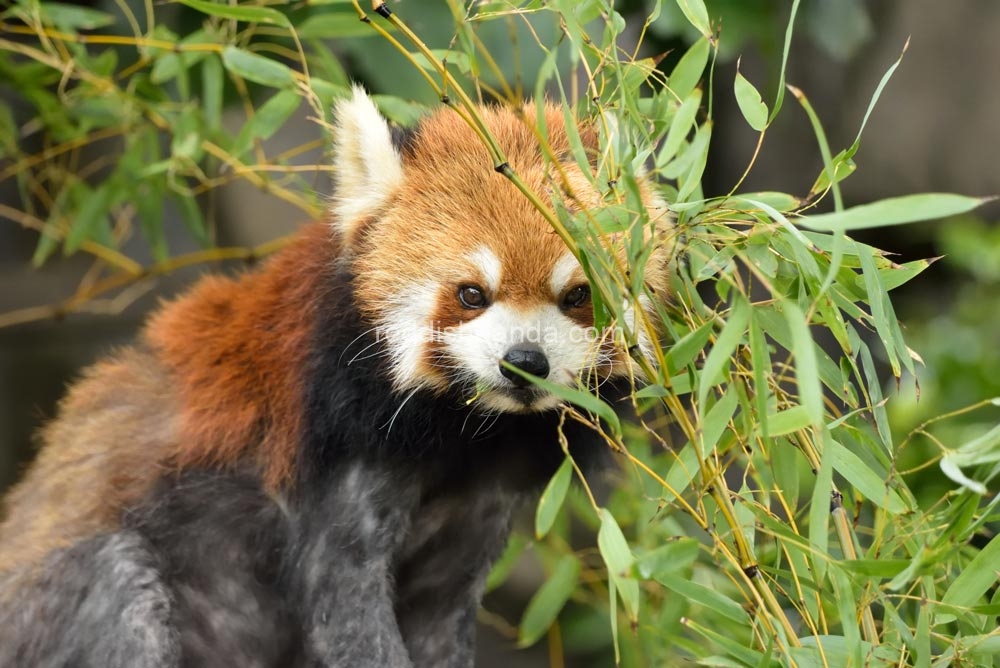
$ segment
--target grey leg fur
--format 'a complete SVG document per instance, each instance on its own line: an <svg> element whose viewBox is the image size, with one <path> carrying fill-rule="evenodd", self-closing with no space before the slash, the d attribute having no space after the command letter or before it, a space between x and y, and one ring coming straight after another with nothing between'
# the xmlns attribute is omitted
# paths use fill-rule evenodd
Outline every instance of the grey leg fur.
<svg viewBox="0 0 1000 668"><path fill-rule="evenodd" d="M400 633L393 608L394 594L392 571L392 557L406 537L419 490L398 476L392 476L369 464L355 463L348 466L322 500L310 508L305 508L299 518L296 534L303 541L296 549L296 557L291 565L292 577L297 581L307 644L315 666L354 668L410 668L412 664Z"/></svg>
<svg viewBox="0 0 1000 668"><path fill-rule="evenodd" d="M315 496L295 499L286 513L250 479L238 475L190 474L174 480L126 515L124 530L90 539L55 553L32 574L9 574L0 578L0 666L16 668L301 668L472 668L474 657L475 617L487 572L505 543L514 498L498 489L468 488L461 492L426 493L420 478L367 463L346 463L331 484L316 488Z"/></svg>
<svg viewBox="0 0 1000 668"><path fill-rule="evenodd" d="M396 609L401 629L414 664L418 668L470 668L474 662L475 621L487 574L502 550L507 538L513 502L509 495L495 492L466 497L437 499L422 508L398 575L399 587Z"/></svg>
<svg viewBox="0 0 1000 668"><path fill-rule="evenodd" d="M0 586L0 665L15 668L172 668L181 665L178 639L170 625L170 597L160 577L157 563L144 539L134 532L124 531L90 539L49 556L37 577L16 573L5 575Z"/></svg>

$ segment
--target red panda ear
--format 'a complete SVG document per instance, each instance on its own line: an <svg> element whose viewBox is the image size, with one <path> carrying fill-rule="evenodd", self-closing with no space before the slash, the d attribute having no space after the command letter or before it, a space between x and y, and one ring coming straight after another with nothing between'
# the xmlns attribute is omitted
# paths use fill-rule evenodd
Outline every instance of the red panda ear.
<svg viewBox="0 0 1000 668"><path fill-rule="evenodd" d="M332 200L333 225L349 247L359 224L383 205L402 182L403 174L401 158L393 143L389 127L366 92L359 86L354 86L352 98L337 103L334 110L333 142L335 179L335 188Z"/></svg>

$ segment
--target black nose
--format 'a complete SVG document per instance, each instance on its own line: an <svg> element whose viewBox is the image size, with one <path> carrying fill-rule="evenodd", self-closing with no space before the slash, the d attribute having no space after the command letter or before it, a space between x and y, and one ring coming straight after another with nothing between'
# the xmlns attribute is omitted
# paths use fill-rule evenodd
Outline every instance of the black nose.
<svg viewBox="0 0 1000 668"><path fill-rule="evenodd" d="M510 349L502 360L525 372L541 378L547 377L549 370L549 363L544 353L536 348L526 347ZM513 383L516 387L523 388L530 385L530 381L501 364L500 369L501 374Z"/></svg>

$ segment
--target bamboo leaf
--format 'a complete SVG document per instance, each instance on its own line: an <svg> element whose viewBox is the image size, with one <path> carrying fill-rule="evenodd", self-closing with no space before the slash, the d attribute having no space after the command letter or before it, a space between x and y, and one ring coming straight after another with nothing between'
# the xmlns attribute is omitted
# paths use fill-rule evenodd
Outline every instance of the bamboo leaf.
<svg viewBox="0 0 1000 668"><path fill-rule="evenodd" d="M887 487L885 476L874 471L869 467L854 453L832 439L827 445L825 454L833 458L833 468L839 473L870 501L894 514L906 512L910 508L893 489Z"/></svg>
<svg viewBox="0 0 1000 668"><path fill-rule="evenodd" d="M654 549L638 557L635 563L634 572L643 579L655 579L687 568L693 564L697 558L700 548L698 541L691 538L682 538Z"/></svg>
<svg viewBox="0 0 1000 668"><path fill-rule="evenodd" d="M944 193L926 193L885 199L872 203L857 206L837 212L805 216L799 219L799 224L809 229L836 232L840 232L896 225L920 221L938 219L967 212L989 201L991 198L980 198Z"/></svg>
<svg viewBox="0 0 1000 668"><path fill-rule="evenodd" d="M521 376L529 379L535 384L544 390L597 416L604 421L615 436L621 436L621 422L613 408L589 391L584 389L568 387L551 381L534 376L506 362L502 362L504 367Z"/></svg>
<svg viewBox="0 0 1000 668"><path fill-rule="evenodd" d="M730 387L719 401L709 409L701 423L702 439L702 454L706 453L716 447L729 424L738 405L738 395L734 387ZM702 410L705 405L701 404Z"/></svg>
<svg viewBox="0 0 1000 668"><path fill-rule="evenodd" d="M808 412L812 425L819 425L822 421L824 413L822 390L814 341L803 313L795 304L786 301L781 304L792 338L792 352L795 357L795 373L801 406Z"/></svg>
<svg viewBox="0 0 1000 668"><path fill-rule="evenodd" d="M74 32L78 30L94 30L115 24L115 16L98 10L66 3L45 1L31 4L44 24L53 26L65 32Z"/></svg>
<svg viewBox="0 0 1000 668"><path fill-rule="evenodd" d="M703 0L677 0L677 4L688 20L703 36L710 37L712 34L707 8Z"/></svg>
<svg viewBox="0 0 1000 668"><path fill-rule="evenodd" d="M106 182L91 192L84 184L79 184L80 192L76 199L82 203L76 212L71 226L64 241L63 249L65 254L69 255L77 251L84 241L95 240L100 236L106 235L108 228L108 218L113 196L111 182Z"/></svg>
<svg viewBox="0 0 1000 668"><path fill-rule="evenodd" d="M375 36L379 35L371 26L359 19L357 12L352 9L348 9L344 11L326 12L312 15L295 28L300 39L337 39ZM396 29L391 23L383 23L381 27L393 33Z"/></svg>
<svg viewBox="0 0 1000 668"><path fill-rule="evenodd" d="M711 388L724 380L736 348L743 339L749 320L750 310L749 303L741 298L735 302L725 325L716 340L707 357L701 373L698 391L698 397L699 405L704 405Z"/></svg>
<svg viewBox="0 0 1000 668"><path fill-rule="evenodd" d="M629 576L635 559L621 530L613 515L603 507L600 511L601 524L597 539L599 550L607 566L610 578L614 580L628 615L633 622L637 621L638 615L639 593L638 582Z"/></svg>
<svg viewBox="0 0 1000 668"><path fill-rule="evenodd" d="M668 371L672 375L677 373L695 361L696 357L704 350L714 329L714 323L709 321L685 335L673 344L665 357Z"/></svg>
<svg viewBox="0 0 1000 668"><path fill-rule="evenodd" d="M973 606L997 581L998 577L997 573L1000 562L1000 535L994 535L987 545L966 565L960 571L958 575L951 583L942 599L942 603L954 606ZM947 623L954 619L954 615L938 615L935 621L939 623Z"/></svg>
<svg viewBox="0 0 1000 668"><path fill-rule="evenodd" d="M661 168L671 161L676 155L682 144L696 123L697 115L701 105L702 95L701 90L696 88L684 99L673 118L662 146L657 153L656 160L657 167Z"/></svg>
<svg viewBox="0 0 1000 668"><path fill-rule="evenodd" d="M231 148L231 153L239 158L252 148L255 141L262 141L268 139L284 125L300 106L302 99L296 90L283 90L277 92L256 110L253 116L241 129Z"/></svg>
<svg viewBox="0 0 1000 668"><path fill-rule="evenodd" d="M179 2L198 11L211 16L242 21L277 25L286 28L291 28L291 24L288 18L278 10L261 6L237 5L227 4L202 0L176 0Z"/></svg>
<svg viewBox="0 0 1000 668"><path fill-rule="evenodd" d="M520 622L518 634L518 646L524 648L533 644L546 633L569 599L577 584L581 568L580 562L574 555L570 554L562 557L547 580L531 599Z"/></svg>
<svg viewBox="0 0 1000 668"><path fill-rule="evenodd" d="M278 88L291 87L295 82L295 78L290 68L282 63L256 54L241 48L230 45L225 48L222 53L223 63L228 71L247 80L267 86Z"/></svg>
<svg viewBox="0 0 1000 668"><path fill-rule="evenodd" d="M540 498L536 511L535 526L536 538L540 540L549 532L562 505L570 485L573 469L572 462L567 456L547 485Z"/></svg>
<svg viewBox="0 0 1000 668"><path fill-rule="evenodd" d="M531 543L520 533L513 533L508 541L503 553L494 564L487 578L485 588L486 592L492 591L504 583L522 555Z"/></svg>
<svg viewBox="0 0 1000 668"><path fill-rule="evenodd" d="M692 45L679 61L671 73L667 83L670 89L679 100L686 100L695 89L701 79L709 58L710 50L710 44L708 39L703 37Z"/></svg>
<svg viewBox="0 0 1000 668"><path fill-rule="evenodd" d="M803 406L798 405L767 416L768 433L772 437L780 436L806 428L814 424L809 410Z"/></svg>
<svg viewBox="0 0 1000 668"><path fill-rule="evenodd" d="M736 602L718 591L683 578L667 574L662 574L656 580L671 590L690 601L701 605L731 621L741 624L748 624L749 620L746 610Z"/></svg>
<svg viewBox="0 0 1000 668"><path fill-rule="evenodd" d="M766 128L768 120L768 112L767 107L756 88L740 73L737 65L737 71L734 83L734 92L740 110L750 126L756 131L761 132Z"/></svg>

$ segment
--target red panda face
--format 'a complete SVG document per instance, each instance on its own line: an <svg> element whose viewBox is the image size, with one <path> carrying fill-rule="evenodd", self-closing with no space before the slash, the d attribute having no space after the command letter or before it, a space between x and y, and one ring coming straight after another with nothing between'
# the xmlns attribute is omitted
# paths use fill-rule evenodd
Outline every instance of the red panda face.
<svg viewBox="0 0 1000 668"><path fill-rule="evenodd" d="M583 379L592 385L609 376L628 372L628 359L611 345L609 334L594 330L590 289L580 264L537 210L507 179L493 170L489 154L479 138L454 111L446 109L427 118L400 149L393 145L387 127L364 92L356 91L353 100L339 105L335 138L337 186L334 202L334 217L353 269L356 304L378 342L378 351L354 351L357 355L381 354L397 392L459 390L471 405L489 411L522 412L553 409L560 401L508 367L571 387ZM543 158L536 134L514 110L483 109L484 119L505 152L511 166L537 194L553 191L553 171ZM562 165L560 180L573 182L574 198L586 205L597 203L598 196L575 164ZM557 154L570 150L558 110L547 114L548 140ZM585 132L584 139L596 146L596 138Z"/></svg>

